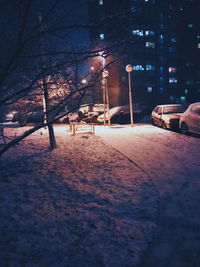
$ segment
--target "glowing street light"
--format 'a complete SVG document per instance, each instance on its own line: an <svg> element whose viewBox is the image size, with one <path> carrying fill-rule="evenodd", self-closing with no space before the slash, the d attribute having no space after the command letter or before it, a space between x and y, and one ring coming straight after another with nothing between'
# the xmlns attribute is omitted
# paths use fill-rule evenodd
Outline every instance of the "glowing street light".
<svg viewBox="0 0 200 267"><path fill-rule="evenodd" d="M87 82L87 80L86 79L82 79L81 83L82 81L82 84L86 84Z"/></svg>
<svg viewBox="0 0 200 267"><path fill-rule="evenodd" d="M132 96L131 82L130 73L131 73L133 69L132 65L128 64L126 67L126 70L128 74L129 88L129 95L130 111L131 127L133 127L133 111Z"/></svg>

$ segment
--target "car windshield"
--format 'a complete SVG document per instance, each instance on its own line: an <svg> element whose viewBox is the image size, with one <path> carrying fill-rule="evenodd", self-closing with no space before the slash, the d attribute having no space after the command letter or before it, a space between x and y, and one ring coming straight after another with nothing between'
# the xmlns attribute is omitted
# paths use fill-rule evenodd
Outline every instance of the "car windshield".
<svg viewBox="0 0 200 267"><path fill-rule="evenodd" d="M185 110L183 106L166 106L165 108L164 106L163 112L164 114L177 113L181 113L185 111Z"/></svg>

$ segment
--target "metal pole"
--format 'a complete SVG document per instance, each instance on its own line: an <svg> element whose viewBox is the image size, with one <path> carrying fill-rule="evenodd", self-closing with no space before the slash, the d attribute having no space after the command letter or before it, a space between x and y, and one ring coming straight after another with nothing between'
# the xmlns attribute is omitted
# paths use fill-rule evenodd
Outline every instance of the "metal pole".
<svg viewBox="0 0 200 267"><path fill-rule="evenodd" d="M130 110L130 115L131 123L131 127L133 127L133 111L132 96L131 81L130 72L128 72L128 76L129 86L129 96Z"/></svg>
<svg viewBox="0 0 200 267"><path fill-rule="evenodd" d="M106 126L106 95L105 80L104 73L105 63L105 59L103 55L101 53L102 65L102 69L103 67L102 72L102 82L103 96L104 112L104 126Z"/></svg>
<svg viewBox="0 0 200 267"><path fill-rule="evenodd" d="M109 126L111 125L110 121L110 117L109 104L109 99L108 90L107 81L108 75L105 79L105 83L106 95L107 111L108 118L108 122Z"/></svg>
<svg viewBox="0 0 200 267"><path fill-rule="evenodd" d="M104 126L106 126L106 99L105 84L105 80L104 76L102 81L103 85L103 97L104 111Z"/></svg>

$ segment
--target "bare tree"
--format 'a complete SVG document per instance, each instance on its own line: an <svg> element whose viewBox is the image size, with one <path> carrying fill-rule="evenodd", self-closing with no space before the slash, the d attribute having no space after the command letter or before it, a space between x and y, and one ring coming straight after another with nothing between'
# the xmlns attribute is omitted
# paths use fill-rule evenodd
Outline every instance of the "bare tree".
<svg viewBox="0 0 200 267"><path fill-rule="evenodd" d="M42 122L23 134L23 135L11 141L1 149L0 155L27 136L41 128L47 125L49 130L50 142L50 146L52 149L56 147L56 141L54 136L52 123L59 117L65 115L59 113L66 105L69 107L68 112L75 110L80 104L85 95L89 92L94 89L103 69L99 68L93 76L87 71L77 72L77 66L83 69L88 63L90 58L99 57L99 52L103 51L108 56L117 49L124 46L128 39L112 41L107 42L106 45L92 49L88 46L88 39L85 44L78 47L73 47L72 43L68 42L72 33L89 35L88 31L92 29L97 28L101 25L108 25L115 22L120 24L120 17L123 20L128 18L129 13L125 10L111 17L104 18L92 24L87 22L81 22L74 20L74 7L66 7L66 1L59 0L45 1L22 0L19 4L12 0L0 2L0 10L1 18L0 35L4 41L2 49L0 53L0 58L2 63L0 71L0 107L11 105L19 100L28 99L33 96L41 98L44 96L46 109L45 114L47 118L47 122ZM88 82L86 86L80 83L82 76L87 76ZM53 87L54 93L54 103L50 99L50 94ZM65 94L59 94L60 89L66 88ZM111 60L108 65L112 64Z"/></svg>

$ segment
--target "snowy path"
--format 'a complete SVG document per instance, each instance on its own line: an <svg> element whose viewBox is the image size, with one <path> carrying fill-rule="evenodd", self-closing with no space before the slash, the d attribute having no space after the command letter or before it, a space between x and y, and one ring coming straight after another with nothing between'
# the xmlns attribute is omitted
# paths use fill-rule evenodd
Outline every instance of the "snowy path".
<svg viewBox="0 0 200 267"><path fill-rule="evenodd" d="M142 264L143 267L199 267L200 257L200 208L199 204L200 200L200 159L199 155L200 147L200 138L181 135L177 133L165 130L145 124L137 124L132 128L127 126L111 127L96 127L97 134L103 139L105 143L109 144L125 155L131 160L138 165L150 176L160 193L161 199L160 214L159 218L160 226L158 230L157 236L150 248Z"/></svg>
<svg viewBox="0 0 200 267"><path fill-rule="evenodd" d="M58 148L51 152L47 149L48 145L47 131L43 129L26 138L20 145L11 149L0 158L0 197L1 201L0 214L0 266L75 267L137 267L154 235L157 225L158 195L152 182L147 175L125 157L108 146L104 144L98 136L82 133L72 136L67 130L66 126L56 126L55 131ZM25 128L7 128L6 133L10 136L19 135Z"/></svg>

